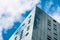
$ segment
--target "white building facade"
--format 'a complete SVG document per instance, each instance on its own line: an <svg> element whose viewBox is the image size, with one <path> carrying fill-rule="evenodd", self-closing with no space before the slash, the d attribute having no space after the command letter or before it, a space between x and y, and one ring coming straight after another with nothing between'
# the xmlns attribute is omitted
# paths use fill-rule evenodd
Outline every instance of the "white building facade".
<svg viewBox="0 0 60 40"><path fill-rule="evenodd" d="M32 36L32 33L34 21L35 11L35 7L31 12L23 22L20 26L11 37L9 40L31 40Z"/></svg>

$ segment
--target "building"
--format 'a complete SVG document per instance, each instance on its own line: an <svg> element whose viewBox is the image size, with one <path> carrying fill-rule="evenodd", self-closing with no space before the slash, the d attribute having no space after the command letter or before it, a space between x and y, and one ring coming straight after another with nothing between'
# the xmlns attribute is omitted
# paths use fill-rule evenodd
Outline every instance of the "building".
<svg viewBox="0 0 60 40"><path fill-rule="evenodd" d="M31 13L30 13L24 21L20 26L11 37L9 40L60 40L59 38L60 38L59 34L60 36L59 31L60 24L58 22L48 15L38 7L37 7L33 9Z"/></svg>
<svg viewBox="0 0 60 40"><path fill-rule="evenodd" d="M22 40L20 39L24 40L31 40L33 27L34 21L35 11L35 7L31 12L23 22L20 26L11 37L9 40ZM26 35L30 34L29 35L29 36ZM26 36L27 36L27 37L26 38ZM23 37L24 37L24 38L23 39ZM28 38L29 39L27 39L27 38Z"/></svg>
<svg viewBox="0 0 60 40"><path fill-rule="evenodd" d="M59 29L60 25L59 27L60 24L58 22L48 15L43 11L39 8L37 6L36 8L35 17L33 29L32 40L60 40L59 37L60 37L59 34Z"/></svg>

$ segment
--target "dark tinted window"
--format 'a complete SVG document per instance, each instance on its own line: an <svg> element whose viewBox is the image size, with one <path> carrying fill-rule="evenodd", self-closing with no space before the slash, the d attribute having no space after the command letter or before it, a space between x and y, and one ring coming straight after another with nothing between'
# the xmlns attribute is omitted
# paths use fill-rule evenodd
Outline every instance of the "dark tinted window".
<svg viewBox="0 0 60 40"><path fill-rule="evenodd" d="M21 40L23 35L23 31L22 29L20 36L20 40Z"/></svg>
<svg viewBox="0 0 60 40"><path fill-rule="evenodd" d="M57 22L55 20L52 21Z"/></svg>
<svg viewBox="0 0 60 40"><path fill-rule="evenodd" d="M29 19L28 24L31 22L31 19Z"/></svg>
<svg viewBox="0 0 60 40"><path fill-rule="evenodd" d="M15 40L17 40L17 36L16 35Z"/></svg>
<svg viewBox="0 0 60 40"><path fill-rule="evenodd" d="M51 40L51 38L48 34L47 36L47 40Z"/></svg>
<svg viewBox="0 0 60 40"><path fill-rule="evenodd" d="M48 20L48 26L51 26L51 20Z"/></svg>
<svg viewBox="0 0 60 40"><path fill-rule="evenodd" d="M29 33L26 33L26 35L27 37Z"/></svg>
<svg viewBox="0 0 60 40"><path fill-rule="evenodd" d="M27 32L29 30L30 26L28 26L27 28Z"/></svg>

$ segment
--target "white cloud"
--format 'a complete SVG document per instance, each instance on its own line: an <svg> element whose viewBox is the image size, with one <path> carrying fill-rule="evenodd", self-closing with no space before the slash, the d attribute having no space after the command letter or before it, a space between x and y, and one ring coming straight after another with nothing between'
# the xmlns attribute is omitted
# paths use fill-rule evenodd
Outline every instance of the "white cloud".
<svg viewBox="0 0 60 40"><path fill-rule="evenodd" d="M57 10L53 13L52 17L60 23L60 7L57 7Z"/></svg>
<svg viewBox="0 0 60 40"><path fill-rule="evenodd" d="M21 23L22 19L20 20L20 18L22 18L21 14L28 10L30 10L40 1L38 0L0 0L0 40L3 40L2 35L1 36L3 28L6 30L10 28L14 25L14 21L21 20L20 21Z"/></svg>

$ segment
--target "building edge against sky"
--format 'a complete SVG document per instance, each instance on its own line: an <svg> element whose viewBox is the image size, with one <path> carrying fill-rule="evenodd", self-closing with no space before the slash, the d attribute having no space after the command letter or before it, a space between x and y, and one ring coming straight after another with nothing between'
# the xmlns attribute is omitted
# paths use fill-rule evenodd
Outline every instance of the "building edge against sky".
<svg viewBox="0 0 60 40"><path fill-rule="evenodd" d="M59 32L60 24L51 17L45 13L45 12L40 9L41 8L36 7L36 10L35 7L32 11L23 22L20 26L11 37L9 40L60 40L59 38L60 38L59 34L60 35L59 33L60 31Z"/></svg>
<svg viewBox="0 0 60 40"><path fill-rule="evenodd" d="M12 36L11 36L9 40L21 40L22 37L21 36L23 35L23 38L25 36L27 32L30 32L30 34L28 38L31 40L32 32L34 22L35 10L35 6L34 8L31 12L22 23ZM28 31L26 31L28 26L29 28L31 26L30 30ZM24 34L20 34L22 33L21 32L24 28ZM22 40L26 40L25 39L27 40L28 39L26 38ZM30 24L30 22L31 22L31 23Z"/></svg>
<svg viewBox="0 0 60 40"><path fill-rule="evenodd" d="M33 32L32 36L32 40L60 40L60 35L59 37L60 33L59 34L60 30L59 32L60 29L60 25L56 20L51 17L38 7L36 7L35 16L34 21Z"/></svg>

